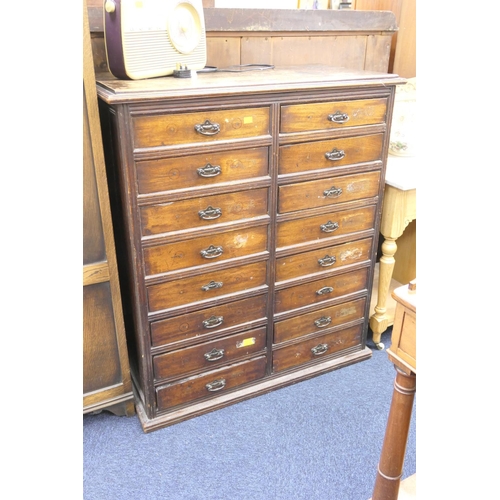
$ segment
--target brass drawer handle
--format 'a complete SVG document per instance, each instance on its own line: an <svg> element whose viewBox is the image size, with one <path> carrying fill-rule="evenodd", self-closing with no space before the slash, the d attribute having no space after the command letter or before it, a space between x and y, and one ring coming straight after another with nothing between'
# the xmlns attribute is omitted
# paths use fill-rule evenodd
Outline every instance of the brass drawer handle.
<svg viewBox="0 0 500 500"><path fill-rule="evenodd" d="M221 390L225 387L226 383L226 379L219 379L205 385L208 391L213 392Z"/></svg>
<svg viewBox="0 0 500 500"><path fill-rule="evenodd" d="M323 267L328 267L336 263L336 257L334 256L329 256L328 254L323 257L324 258L318 259L318 261L319 265Z"/></svg>
<svg viewBox="0 0 500 500"><path fill-rule="evenodd" d="M334 288L329 286L326 286L316 291L317 296L318 295L322 295L333 292L334 290Z"/></svg>
<svg viewBox="0 0 500 500"><path fill-rule="evenodd" d="M216 316L214 315L210 317L210 318L203 321L202 324L204 328L209 329L214 328L220 326L223 322L224 319L223 316Z"/></svg>
<svg viewBox="0 0 500 500"><path fill-rule="evenodd" d="M223 254L223 247L219 246L210 245L207 249L201 250L200 253L203 258L210 259L216 258Z"/></svg>
<svg viewBox="0 0 500 500"><path fill-rule="evenodd" d="M349 117L347 113L343 113L340 111L336 111L335 113L327 115L329 116L326 118L330 121L337 123L346 123L349 119Z"/></svg>
<svg viewBox="0 0 500 500"><path fill-rule="evenodd" d="M196 132L206 136L211 136L215 135L220 132L220 125L217 123L211 123L208 119L202 124L196 124L194 128Z"/></svg>
<svg viewBox="0 0 500 500"><path fill-rule="evenodd" d="M212 206L208 206L205 210L202 210L198 212L200 218L206 220L213 220L219 218L222 214L222 210L219 208L213 208Z"/></svg>
<svg viewBox="0 0 500 500"><path fill-rule="evenodd" d="M212 281L208 283L208 284L201 287L201 288L203 291L207 291L215 289L222 288L223 284L222 282L216 282L212 280Z"/></svg>
<svg viewBox="0 0 500 500"><path fill-rule="evenodd" d="M316 346L312 348L311 347L311 351L315 356L324 354L328 349L328 345L326 344L320 344Z"/></svg>
<svg viewBox="0 0 500 500"><path fill-rule="evenodd" d="M327 326L331 323L331 317L328 317L324 316L314 321L314 324L319 328L323 328Z"/></svg>
<svg viewBox="0 0 500 500"><path fill-rule="evenodd" d="M218 349L214 348L209 352L204 354L204 358L208 361L211 362L216 361L220 359L224 356L224 349Z"/></svg>
<svg viewBox="0 0 500 500"><path fill-rule="evenodd" d="M203 167L197 168L197 172L200 177L208 178L213 177L214 177L221 174L221 167L217 165L212 165L209 163Z"/></svg>
<svg viewBox="0 0 500 500"><path fill-rule="evenodd" d="M325 197L334 198L335 198L339 197L342 193L343 192L342 188L337 188L334 186L332 186L329 190L325 190L323 194L324 194Z"/></svg>
<svg viewBox="0 0 500 500"><path fill-rule="evenodd" d="M339 224L337 222L333 223L330 221L329 221L325 224L320 225L320 228L322 232L329 233L333 232L339 228Z"/></svg>
<svg viewBox="0 0 500 500"><path fill-rule="evenodd" d="M339 150L335 148L330 152L326 152L325 155L326 158L331 161L337 161L342 159L346 156L344 150Z"/></svg>

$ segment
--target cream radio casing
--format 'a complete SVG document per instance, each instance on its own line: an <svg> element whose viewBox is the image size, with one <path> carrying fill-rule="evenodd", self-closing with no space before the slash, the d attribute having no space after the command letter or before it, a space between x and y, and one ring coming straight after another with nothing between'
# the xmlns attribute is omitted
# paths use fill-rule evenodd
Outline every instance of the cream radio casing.
<svg viewBox="0 0 500 500"><path fill-rule="evenodd" d="M143 79L170 75L180 66L195 70L203 69L206 64L206 36L202 0L104 0L104 34L108 67L111 73L119 79Z"/></svg>

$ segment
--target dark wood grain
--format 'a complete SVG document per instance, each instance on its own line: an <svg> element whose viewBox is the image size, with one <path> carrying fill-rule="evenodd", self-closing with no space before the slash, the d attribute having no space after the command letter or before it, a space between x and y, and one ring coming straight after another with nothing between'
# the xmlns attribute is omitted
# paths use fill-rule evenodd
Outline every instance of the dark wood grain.
<svg viewBox="0 0 500 500"><path fill-rule="evenodd" d="M310 334L319 333L329 328L353 321L362 319L366 302L365 298L324 308L307 314L303 314L283 321L277 322L274 329L274 344L297 338ZM329 286L334 281L330 279Z"/></svg>
<svg viewBox="0 0 500 500"><path fill-rule="evenodd" d="M150 286L148 290L148 302L150 311L156 311L171 308L202 301L212 301L221 296L231 295L264 286L267 281L267 262L264 261L232 268L209 272L191 277ZM203 288L213 282L221 285L219 287Z"/></svg>
<svg viewBox="0 0 500 500"><path fill-rule="evenodd" d="M303 142L295 144L281 146L278 171L280 175L314 170L337 169L344 166L367 162L381 161L384 134L374 134L355 137L347 137L339 139L332 139L325 141ZM327 153L336 152L340 155L336 158L332 153L332 159L327 158Z"/></svg>
<svg viewBox="0 0 500 500"><path fill-rule="evenodd" d="M361 325L322 335L282 348L273 351L273 368L274 372L278 373L284 370L293 368L306 363L315 361L319 362L320 359L325 358L339 351L361 345L362 341L362 325ZM323 345L325 346L323 353L318 355L314 354L313 349ZM323 351L320 347L319 352Z"/></svg>
<svg viewBox="0 0 500 500"><path fill-rule="evenodd" d="M108 148L113 197L123 261L123 281L129 284L126 310L131 313L138 363L134 370L138 391L138 412L145 432L369 357L366 345L368 306L371 293L388 138L395 86L403 81L398 76L322 66L281 67L252 74L206 73L186 83L168 77L145 81L121 81L105 75L97 81L105 124L110 117ZM248 153L251 167L246 176L204 185L186 171L201 159L240 160ZM223 134L233 129L235 116L247 117L247 132L219 139L192 140L190 118L213 113L225 124ZM250 339L259 330L259 350L237 351L238 358L215 359L218 369L204 358L208 348L232 351L234 339ZM335 102L349 103L354 126L325 126L316 119ZM350 159L338 167L326 166L317 158L320 145L340 146L342 140ZM282 133L281 114L285 108L303 121L298 130ZM282 174L277 168L292 163L287 147L297 147L298 161ZM170 140L165 130L171 122L182 132ZM171 184L166 176L177 165L182 171ZM314 323L323 314L332 314L332 324ZM339 184L343 193L328 193ZM262 116L261 125L253 128L257 116ZM357 123L353 115L359 112L361 118Z"/></svg>
<svg viewBox="0 0 500 500"><path fill-rule="evenodd" d="M211 370L221 365L237 362L243 357L256 354L265 349L266 345L266 327L256 329L206 342L190 347L156 356L153 359L155 378L159 380L167 378L174 379L180 376L185 376L200 370Z"/></svg>
<svg viewBox="0 0 500 500"><path fill-rule="evenodd" d="M342 211L334 211L310 217L302 217L306 214L300 214L296 219L277 223L277 244L278 248L283 248L313 241L317 241L329 239L374 228L376 220L375 205L354 210ZM338 224L338 228L329 233L322 230L322 226L327 226L329 223Z"/></svg>
<svg viewBox="0 0 500 500"><path fill-rule="evenodd" d="M261 356L259 358L209 372L203 375L194 376L186 380L157 388L157 394L158 408L161 410L177 406L183 403L197 401L201 399L218 396L222 393L235 388L249 382L253 382L264 377L266 364L266 356ZM207 384L220 382L219 386L223 389L212 392L208 391Z"/></svg>
<svg viewBox="0 0 500 500"><path fill-rule="evenodd" d="M141 219L144 236L175 231L188 228L205 227L264 216L268 215L268 188L263 188L250 191L240 191L216 195L176 201L141 207ZM200 215L200 211L205 214ZM215 214L214 210L218 210Z"/></svg>
<svg viewBox="0 0 500 500"><path fill-rule="evenodd" d="M137 167L138 190L140 194L145 194L169 190L203 188L224 183L232 183L247 179L269 175L269 168L268 159L269 151L267 147L261 147L208 153L193 155L138 162ZM210 171L214 172L210 177Z"/></svg>
<svg viewBox="0 0 500 500"><path fill-rule="evenodd" d="M380 171L376 171L345 176L339 176L287 185L279 187L279 197L278 212L282 213L302 211L306 209L336 205L365 198L371 198L377 196L379 191L380 179Z"/></svg>
<svg viewBox="0 0 500 500"><path fill-rule="evenodd" d="M186 341L191 343L204 340L208 337L219 336L224 333L229 333L237 329L242 330L255 323L266 319L267 299L266 294L224 304L220 304L190 313L154 322L151 325L152 346L173 345L185 345ZM208 322L206 327L204 322Z"/></svg>

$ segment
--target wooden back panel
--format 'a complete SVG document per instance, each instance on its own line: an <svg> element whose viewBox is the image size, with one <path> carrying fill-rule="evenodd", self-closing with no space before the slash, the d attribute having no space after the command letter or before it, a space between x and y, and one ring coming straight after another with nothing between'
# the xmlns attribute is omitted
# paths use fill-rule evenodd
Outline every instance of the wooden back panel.
<svg viewBox="0 0 500 500"><path fill-rule="evenodd" d="M387 11L255 9L204 8L207 43L207 65L220 68L242 64L272 64L281 66L311 64L323 64L361 70L388 72L392 39L398 28L395 15ZM104 43L102 6L88 5L89 20L95 68L96 72L108 71Z"/></svg>

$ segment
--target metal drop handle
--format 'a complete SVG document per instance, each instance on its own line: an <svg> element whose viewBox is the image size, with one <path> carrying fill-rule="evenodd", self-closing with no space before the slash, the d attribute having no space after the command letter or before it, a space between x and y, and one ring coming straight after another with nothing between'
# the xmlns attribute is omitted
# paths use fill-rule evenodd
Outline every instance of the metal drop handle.
<svg viewBox="0 0 500 500"><path fill-rule="evenodd" d="M221 390L226 386L226 380L224 379L219 379L205 385L208 391L213 392Z"/></svg>
<svg viewBox="0 0 500 500"><path fill-rule="evenodd" d="M207 291L215 289L222 288L223 284L222 282L216 282L212 280L208 284L201 287L201 288L203 291Z"/></svg>
<svg viewBox="0 0 500 500"><path fill-rule="evenodd" d="M330 221L329 221L325 224L320 225L320 228L322 232L329 233L333 232L339 228L339 226L338 222L333 223Z"/></svg>
<svg viewBox="0 0 500 500"><path fill-rule="evenodd" d="M333 292L334 290L334 288L329 286L326 286L316 291L317 296L318 295L322 295Z"/></svg>
<svg viewBox="0 0 500 500"><path fill-rule="evenodd" d="M328 350L328 345L326 344L320 344L316 346L312 348L311 347L311 352L316 356L323 354Z"/></svg>
<svg viewBox="0 0 500 500"><path fill-rule="evenodd" d="M220 132L220 126L218 123L214 123L210 122L211 121L207 119L203 124L196 124L194 127L195 131L203 135L207 136L211 136L215 135Z"/></svg>
<svg viewBox="0 0 500 500"><path fill-rule="evenodd" d="M328 115L327 120L336 123L345 123L349 120L349 116L347 113L343 113L340 111L336 111L335 113L331 114Z"/></svg>
<svg viewBox="0 0 500 500"><path fill-rule="evenodd" d="M223 254L223 247L219 246L210 245L207 249L201 250L200 253L203 258L210 259L216 258Z"/></svg>
<svg viewBox="0 0 500 500"><path fill-rule="evenodd" d="M325 155L326 158L331 161L337 161L342 159L346 156L344 150L339 150L335 148L330 152L326 152Z"/></svg>
<svg viewBox="0 0 500 500"><path fill-rule="evenodd" d="M342 188L337 188L334 186L333 186L329 189L324 191L323 193L325 197L334 198L338 198L342 193L343 192Z"/></svg>
<svg viewBox="0 0 500 500"><path fill-rule="evenodd" d="M203 321L202 324L204 328L209 329L214 328L220 326L223 322L224 319L223 316L216 316L214 315L210 317L210 318Z"/></svg>
<svg viewBox="0 0 500 500"><path fill-rule="evenodd" d="M209 206L204 210L202 210L198 212L200 218L206 220L213 220L218 218L222 215L222 211L221 208L215 208L211 206Z"/></svg>
<svg viewBox="0 0 500 500"><path fill-rule="evenodd" d="M314 324L319 328L323 328L327 326L331 323L331 317L328 317L324 316L314 321Z"/></svg>
<svg viewBox="0 0 500 500"><path fill-rule="evenodd" d="M318 262L320 266L324 267L328 267L336 263L336 257L334 256L324 255L326 256L318 260Z"/></svg>
<svg viewBox="0 0 500 500"><path fill-rule="evenodd" d="M217 165L212 165L208 163L203 167L197 168L197 172L200 177L208 178L213 177L214 177L221 174L221 167Z"/></svg>
<svg viewBox="0 0 500 500"><path fill-rule="evenodd" d="M211 362L216 361L220 359L224 356L224 349L220 349L214 348L209 352L204 354L204 358L208 361Z"/></svg>

